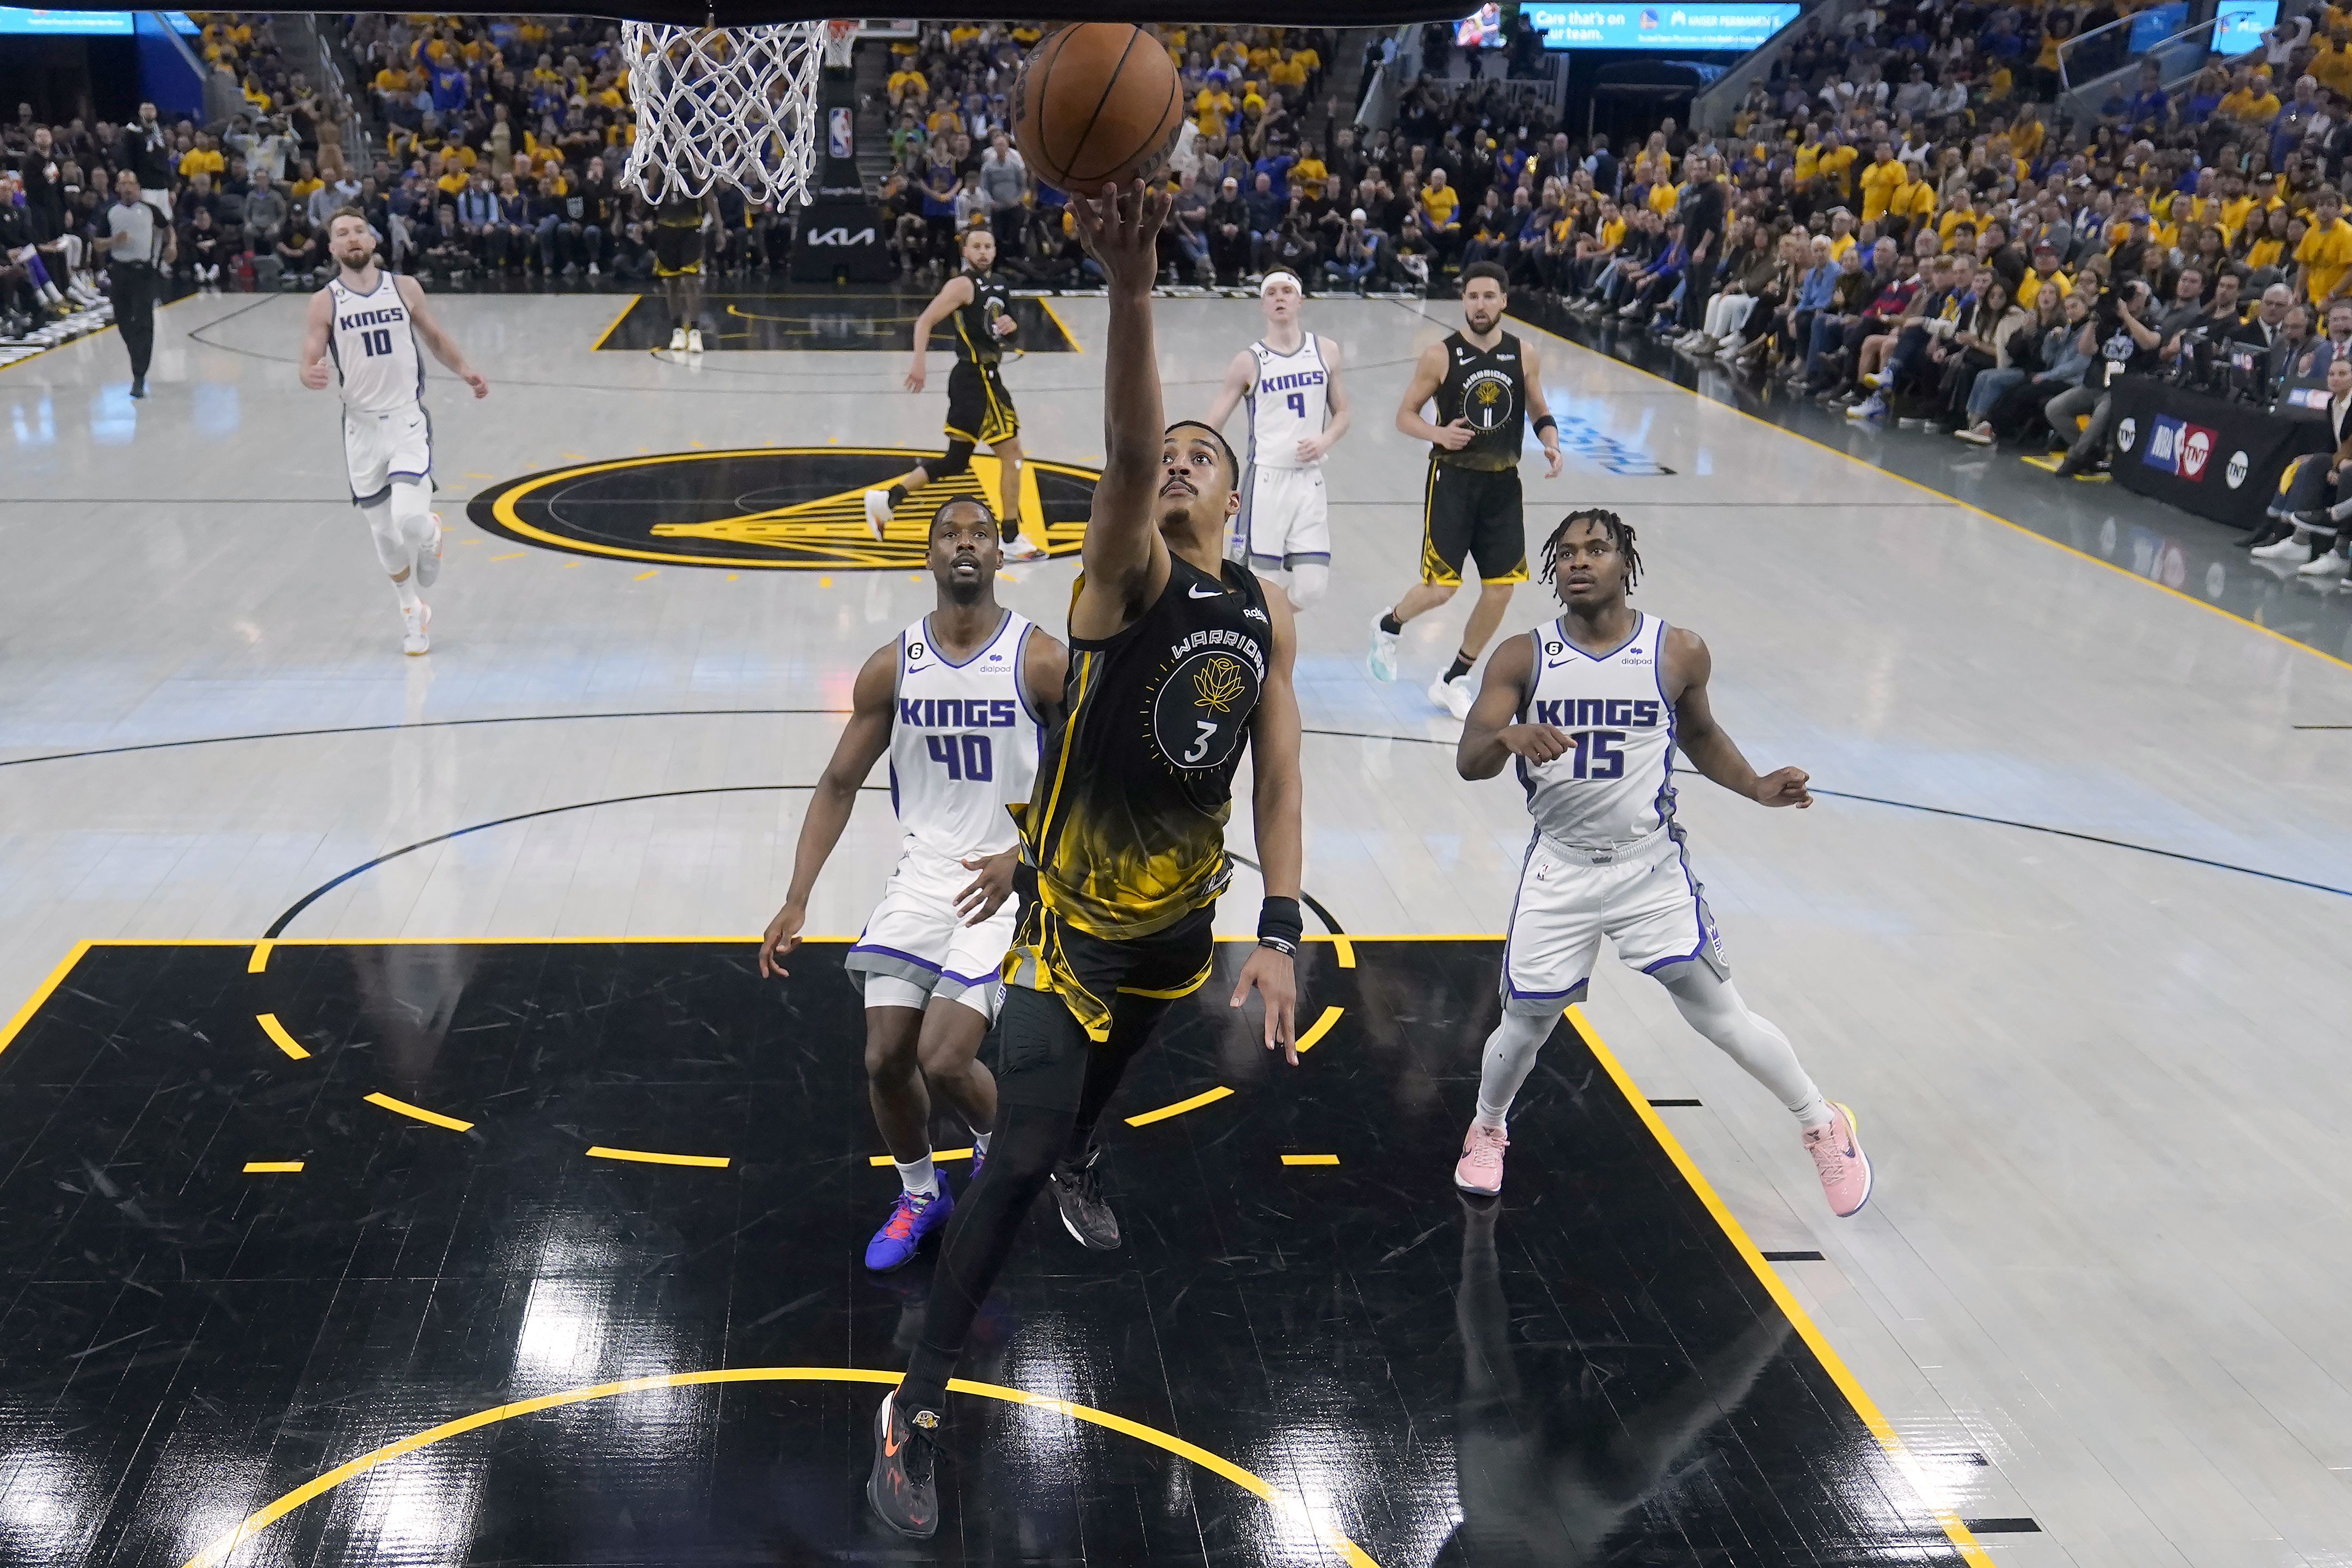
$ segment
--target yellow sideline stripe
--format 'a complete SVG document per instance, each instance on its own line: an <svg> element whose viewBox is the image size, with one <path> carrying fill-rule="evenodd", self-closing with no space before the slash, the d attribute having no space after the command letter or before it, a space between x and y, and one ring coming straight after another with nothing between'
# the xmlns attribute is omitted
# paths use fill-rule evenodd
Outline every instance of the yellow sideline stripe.
<svg viewBox="0 0 2352 1568"><path fill-rule="evenodd" d="M567 1406L658 1388L755 1382L812 1382L897 1385L899 1373L859 1368L817 1367L757 1367L649 1375L539 1396L476 1412L373 1449L313 1479L263 1507L197 1552L183 1568L222 1568L237 1548L271 1524L343 1483L383 1465L451 1437L512 1418ZM1211 1471L1243 1489L1322 1538L1350 1568L1380 1568L1379 1563L1346 1535L1317 1520L1299 1500L1278 1492L1265 1480L1229 1460L1164 1431L1102 1410L1007 1386L957 1378L947 1382L949 1391L1050 1411L1137 1439Z"/></svg>
<svg viewBox="0 0 2352 1568"><path fill-rule="evenodd" d="M247 1161L242 1167L244 1174L283 1174L300 1173L304 1168L304 1162L299 1160L287 1161Z"/></svg>
<svg viewBox="0 0 2352 1568"><path fill-rule="evenodd" d="M1992 1568L1992 1562L1956 1512L1930 1502L1928 1479L1896 1432L1776 1270L1768 1262L1601 1037L1580 1006L1570 1006L1566 1016L1632 1107L1827 1372L1873 1436L1908 1480L1964 1559L1977 1568Z"/></svg>
<svg viewBox="0 0 2352 1568"><path fill-rule="evenodd" d="M2352 662L2303 643L2278 631L2011 520L1977 505L1885 468L1795 429L1777 423L1731 403L1720 403L1643 367L1602 353L1515 315L1523 325L1612 365L1631 370L1683 392L1705 406L1719 408L1893 479L1943 502L1988 519L2025 537L2251 629L2297 650L2350 670Z"/></svg>
<svg viewBox="0 0 2352 1568"><path fill-rule="evenodd" d="M1294 1155L1286 1154L1280 1156L1281 1164L1286 1166L1336 1166L1339 1165L1339 1157L1333 1154L1305 1154Z"/></svg>
<svg viewBox="0 0 2352 1568"><path fill-rule="evenodd" d="M76 943L31 995L0 1028L0 1051L4 1051L26 1025L47 1001L93 944L88 939Z"/></svg>

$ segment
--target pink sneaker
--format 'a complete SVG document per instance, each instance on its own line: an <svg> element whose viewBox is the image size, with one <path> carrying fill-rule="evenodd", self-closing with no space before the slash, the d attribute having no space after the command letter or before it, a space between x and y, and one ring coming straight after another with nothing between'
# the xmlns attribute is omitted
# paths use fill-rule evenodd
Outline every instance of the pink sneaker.
<svg viewBox="0 0 2352 1568"><path fill-rule="evenodd" d="M1855 1134L1853 1114L1845 1105L1832 1102L1832 1120L1828 1125L1807 1130L1802 1135L1832 1212L1840 1218L1851 1217L1865 1206L1872 1193L1873 1178L1871 1165Z"/></svg>
<svg viewBox="0 0 2352 1568"><path fill-rule="evenodd" d="M1487 1197L1498 1196L1502 1185L1504 1155L1508 1141L1506 1131L1474 1123L1465 1136L1464 1149L1454 1174L1454 1184L1463 1191Z"/></svg>

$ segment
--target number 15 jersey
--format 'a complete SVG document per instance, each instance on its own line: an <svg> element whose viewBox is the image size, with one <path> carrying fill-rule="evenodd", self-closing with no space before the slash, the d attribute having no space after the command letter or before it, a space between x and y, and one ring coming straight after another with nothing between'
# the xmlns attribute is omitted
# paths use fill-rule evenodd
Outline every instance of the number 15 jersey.
<svg viewBox="0 0 2352 1568"><path fill-rule="evenodd" d="M1611 653L1594 656L1570 642L1559 620L1530 631L1535 674L1518 722L1551 726L1570 735L1570 750L1540 766L1516 758L1529 812L1540 832L1567 846L1601 848L1639 841L1671 824L1673 817L1674 712L1663 691L1663 641L1668 627L1662 620L1637 612L1634 631L1624 643Z"/></svg>
<svg viewBox="0 0 2352 1568"><path fill-rule="evenodd" d="M908 845L960 860L1001 852L1016 843L1016 827L1005 806L1029 800L1038 757L1038 718L1030 706L1022 672L1032 622L1008 610L992 639L960 664L946 659L932 642L927 616L902 633L888 755L893 803Z"/></svg>

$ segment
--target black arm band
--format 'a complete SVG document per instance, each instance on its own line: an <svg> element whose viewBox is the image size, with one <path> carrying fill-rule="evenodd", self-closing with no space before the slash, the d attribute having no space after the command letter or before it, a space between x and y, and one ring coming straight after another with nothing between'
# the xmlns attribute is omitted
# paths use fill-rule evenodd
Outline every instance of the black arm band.
<svg viewBox="0 0 2352 1568"><path fill-rule="evenodd" d="M1557 421L1548 413L1538 417L1533 422L1534 432L1539 436L1547 430L1557 430Z"/></svg>
<svg viewBox="0 0 2352 1568"><path fill-rule="evenodd" d="M1263 901L1258 929L1259 943L1288 956L1295 956L1303 935L1303 922L1299 901L1294 898L1269 896Z"/></svg>

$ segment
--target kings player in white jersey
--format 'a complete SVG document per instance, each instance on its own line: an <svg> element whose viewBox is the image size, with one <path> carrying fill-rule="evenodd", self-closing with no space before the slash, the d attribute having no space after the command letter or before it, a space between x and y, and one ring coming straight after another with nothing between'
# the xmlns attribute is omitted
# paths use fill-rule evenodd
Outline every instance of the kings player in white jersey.
<svg viewBox="0 0 2352 1568"><path fill-rule="evenodd" d="M1871 1195L1871 1170L1845 1107L1823 1100L1781 1030L1749 1009L1732 982L1723 944L1674 818L1673 763L1676 746L1704 777L1768 807L1809 807L1808 774L1790 766L1759 777L1712 716L1706 689L1711 656L1699 637L1629 606L1628 593L1641 571L1633 528L1610 511L1584 510L1568 516L1546 542L1542 565L1566 613L1499 648L1490 661L1456 752L1462 778L1490 779L1513 758L1536 826L1523 865L1501 969L1503 1019L1485 1044L1477 1111L1454 1174L1457 1186L1477 1195L1500 1192L1508 1108L1563 1010L1584 996L1601 936L1609 936L1623 962L1660 979L1685 1019L1776 1094L1796 1119L1833 1213L1857 1213Z"/></svg>
<svg viewBox="0 0 2352 1568"><path fill-rule="evenodd" d="M392 580L403 614L404 652L415 656L428 652L430 612L416 591L436 580L441 558L439 517L431 509L431 426L422 404L425 374L420 343L471 388L477 400L488 396L488 385L429 313L420 282L377 267L375 234L361 210L345 206L330 220L328 241L337 273L310 301L299 365L302 383L316 392L338 381L344 407L344 440L351 495L370 526L380 561Z"/></svg>
<svg viewBox="0 0 2352 1568"><path fill-rule="evenodd" d="M1266 581L1282 587L1295 610L1306 611L1321 599L1329 580L1330 538L1323 458L1349 429L1349 412L1336 340L1303 330L1298 320L1304 293L1295 275L1279 270L1267 274L1259 289L1266 329L1261 339L1235 355L1204 423L1220 434L1236 404L1247 403L1250 423L1241 502L1225 553Z"/></svg>
<svg viewBox="0 0 2352 1568"><path fill-rule="evenodd" d="M978 498L958 497L940 507L929 526L928 564L939 586L935 612L869 656L854 683L852 716L815 789L800 834L787 899L762 937L761 973L779 977L804 924L807 896L847 821L858 789L887 751L893 801L903 832L900 857L884 894L843 966L864 986L869 1104L901 1178L902 1192L865 1253L867 1268L883 1272L904 1265L953 1211L953 1195L929 1143L934 1091L974 1133L975 1180L996 1113L994 1081L976 1053L999 1004L1000 967L1013 937L1015 911L1009 900L1019 841L1008 804L1028 801L1037 766L1039 727L1062 701L1068 651L1039 627L998 605L992 586L1003 558L997 518Z"/></svg>

